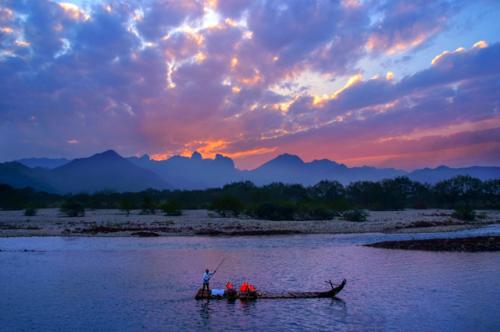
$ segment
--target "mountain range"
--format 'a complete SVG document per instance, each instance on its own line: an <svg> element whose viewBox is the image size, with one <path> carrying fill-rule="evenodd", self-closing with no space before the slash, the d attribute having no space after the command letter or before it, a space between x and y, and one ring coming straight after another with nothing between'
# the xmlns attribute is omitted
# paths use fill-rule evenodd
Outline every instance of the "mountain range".
<svg viewBox="0 0 500 332"><path fill-rule="evenodd" d="M85 192L90 193L102 190L125 191L139 191L151 188L168 188L169 186L161 177L154 173L138 166L110 150L87 158L75 159L54 168L31 165L36 167L28 167L22 160L12 162L0 163L0 183L8 184L14 187L28 187L49 192L64 193L74 193ZM45 159L40 159L43 165L54 165ZM29 159L31 163L34 159Z"/></svg>
<svg viewBox="0 0 500 332"><path fill-rule="evenodd" d="M194 152L190 157L176 156L160 161L154 160L146 155L139 157L122 157L114 151L110 150L89 157L71 160L66 159L32 158L0 163L0 183L5 183L18 188L28 187L49 192L64 193L94 192L102 190L111 190L119 192L144 190L149 188L160 189L202 189L218 187L237 181L250 181L260 186L274 182L293 183L313 185L322 180L337 180L345 185L355 181L374 181L401 176L407 176L414 181L433 183L459 175L468 175L484 180L500 178L500 167L484 167L478 166L463 168L451 168L446 166L420 169L410 172L392 168L358 167L351 167L326 159L304 162L298 155L282 154L252 170L241 170L235 167L233 160L219 154L213 159L204 159L198 152Z"/></svg>

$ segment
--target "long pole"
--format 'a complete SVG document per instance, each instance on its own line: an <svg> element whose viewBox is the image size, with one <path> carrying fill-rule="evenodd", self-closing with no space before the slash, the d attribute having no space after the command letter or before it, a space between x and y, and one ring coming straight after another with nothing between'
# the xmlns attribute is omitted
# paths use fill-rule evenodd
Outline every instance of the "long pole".
<svg viewBox="0 0 500 332"><path fill-rule="evenodd" d="M214 273L217 272L217 271L223 263L225 260L225 256L218 265L214 271Z"/></svg>

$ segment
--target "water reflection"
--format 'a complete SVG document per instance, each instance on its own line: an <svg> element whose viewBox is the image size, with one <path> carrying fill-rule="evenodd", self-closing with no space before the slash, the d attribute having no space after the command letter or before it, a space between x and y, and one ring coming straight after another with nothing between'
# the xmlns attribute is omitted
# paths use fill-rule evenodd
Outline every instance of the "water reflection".
<svg viewBox="0 0 500 332"><path fill-rule="evenodd" d="M254 300L250 301L239 301L239 308L244 315L251 316L254 311L256 305L256 301L252 301Z"/></svg>
<svg viewBox="0 0 500 332"><path fill-rule="evenodd" d="M337 299L331 299L330 305L331 305L332 312L331 316L334 321L338 323L344 323L346 322L346 318L348 315L346 302L340 298L335 298Z"/></svg>
<svg viewBox="0 0 500 332"><path fill-rule="evenodd" d="M208 321L210 318L210 300L206 299L208 300L200 300L198 301L199 305L199 309L200 317L205 326L208 326Z"/></svg>
<svg viewBox="0 0 500 332"><path fill-rule="evenodd" d="M0 249L14 250L21 248L46 250L41 252L0 251L0 325L2 330L153 330L211 330L270 331L337 330L342 331L365 330L436 330L479 331L498 330L500 319L496 311L500 304L500 253L439 253L415 251L395 251L362 247L357 245L385 235L267 237L263 238L184 238L138 239L81 238L68 241L58 238L0 239ZM337 299L305 299L242 301L194 301L194 296L201 283L201 274L206 266L215 266L223 256L228 259L213 280L213 287L222 288L228 279L236 285L248 280L264 291L296 291L329 289L324 280L331 279L336 283L345 277L349 282Z"/></svg>

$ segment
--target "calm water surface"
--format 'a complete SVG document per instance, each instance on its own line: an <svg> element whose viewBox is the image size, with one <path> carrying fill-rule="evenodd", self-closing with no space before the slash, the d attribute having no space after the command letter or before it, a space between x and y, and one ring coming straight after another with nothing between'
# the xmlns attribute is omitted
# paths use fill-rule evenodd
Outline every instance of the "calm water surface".
<svg viewBox="0 0 500 332"><path fill-rule="evenodd" d="M202 237L136 238L0 238L0 309L0 331L44 330L103 331L148 330L191 331L195 330L326 331L500 331L500 253L445 253L376 249L359 246L364 243L393 239L431 237L427 235L395 235L366 234L362 235L321 235L221 238ZM218 301L194 301L193 296L200 283L202 271L207 266L214 268L223 256L226 261L213 280L212 286L222 286L229 279L236 283L247 280L266 290L326 290L325 280L332 279L337 282L346 277L348 284L338 299L264 300L249 303ZM455 233L451 236L477 234L500 234L500 228L494 226L486 229ZM43 252L19 252L24 249L39 250Z"/></svg>

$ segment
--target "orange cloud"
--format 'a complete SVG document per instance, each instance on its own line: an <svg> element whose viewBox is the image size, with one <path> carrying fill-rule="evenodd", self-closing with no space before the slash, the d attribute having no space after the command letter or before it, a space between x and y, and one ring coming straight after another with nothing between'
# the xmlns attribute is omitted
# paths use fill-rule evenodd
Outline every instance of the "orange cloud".
<svg viewBox="0 0 500 332"><path fill-rule="evenodd" d="M486 41L482 40L481 40L477 42L473 45L473 48L484 48L488 47L488 43Z"/></svg>
<svg viewBox="0 0 500 332"><path fill-rule="evenodd" d="M204 5L208 7L208 8L215 9L217 6L218 1L216 0L206 0L204 3Z"/></svg>
<svg viewBox="0 0 500 332"><path fill-rule="evenodd" d="M440 61L445 57L451 54L457 53L465 51L465 49L466 48L460 47L453 51L451 52L447 50L444 51L432 59L431 64L434 65Z"/></svg>
<svg viewBox="0 0 500 332"><path fill-rule="evenodd" d="M401 53L408 49L413 48L421 44L428 38L428 34L421 34L417 36L412 40L408 41L402 41L398 43L397 43L391 47L386 51L386 54L391 55L398 54L396 53Z"/></svg>
<svg viewBox="0 0 500 332"><path fill-rule="evenodd" d="M446 56L466 51L467 50L463 47L459 47L454 51L450 51L446 50L441 53L433 58L431 62L432 65L434 65L446 57ZM483 40L481 40L477 42L471 47L474 48L479 49L488 47L488 43Z"/></svg>
<svg viewBox="0 0 500 332"><path fill-rule="evenodd" d="M361 4L360 0L342 0L342 5L347 8L357 8L361 6Z"/></svg>
<svg viewBox="0 0 500 332"><path fill-rule="evenodd" d="M238 64L239 61L237 57L233 57L231 60L231 61L230 65L231 69L235 69Z"/></svg>
<svg viewBox="0 0 500 332"><path fill-rule="evenodd" d="M264 147L260 147L262 148L257 148L235 152L229 153L223 153L223 155L236 159L240 158L245 157L260 155L271 153L277 150L277 147L268 148Z"/></svg>
<svg viewBox="0 0 500 332"><path fill-rule="evenodd" d="M244 77L238 78L238 80L241 84L248 85L255 85L262 81L263 78L258 70L257 70L253 76L248 77Z"/></svg>
<svg viewBox="0 0 500 332"><path fill-rule="evenodd" d="M90 19L90 15L89 15L83 10L75 4L62 2L63 3L59 3L59 5L63 10L71 19L79 21L85 21L89 19Z"/></svg>
<svg viewBox="0 0 500 332"><path fill-rule="evenodd" d="M220 150L226 148L228 144L227 141L223 140L207 140L209 141L204 141L202 146L198 147L196 150L200 153L205 157L211 158L215 157L216 154L220 152Z"/></svg>
<svg viewBox="0 0 500 332"><path fill-rule="evenodd" d="M217 153L234 159L252 156L267 154L276 151L277 147L266 148L268 147L260 147L232 152L225 151L229 148L229 141L218 139L220 140L215 140L195 141L185 144L185 148L181 152L169 151L162 153L154 154L150 157L154 160L165 160L173 156L178 154L182 156L189 157L192 155L193 151L199 152L203 158L209 158L213 159Z"/></svg>
<svg viewBox="0 0 500 332"><path fill-rule="evenodd" d="M383 50L385 54L389 55L393 55L404 52L409 49L416 47L420 45L424 42L432 35L438 31L430 31L416 35L414 38L407 40L399 40L394 43L389 42L384 35L377 34L370 36L365 44L365 49L369 51L378 50Z"/></svg>
<svg viewBox="0 0 500 332"><path fill-rule="evenodd" d="M152 154L151 156L151 159L158 161L166 160L167 159L173 155L174 154L168 153L160 153L156 154Z"/></svg>
<svg viewBox="0 0 500 332"><path fill-rule="evenodd" d="M353 86L357 84L363 80L363 76L361 74L357 74L352 76L351 76L345 84L340 88L329 95L317 96L313 96L313 100L312 102L313 106L321 106L328 101L334 99L338 98L339 95L344 91Z"/></svg>
<svg viewBox="0 0 500 332"><path fill-rule="evenodd" d="M448 136L465 132L469 132L478 131L497 128L500 127L500 117L493 117L485 120L472 122L470 121L443 126L436 128L429 129L425 130L419 130L412 133L403 135L387 137L383 137L377 140L377 142L382 143L390 141L403 140L407 141L410 140L416 140L431 136Z"/></svg>
<svg viewBox="0 0 500 332"><path fill-rule="evenodd" d="M11 34L13 31L13 29L9 27L2 27L1 29L0 27L0 32L7 34Z"/></svg>
<svg viewBox="0 0 500 332"><path fill-rule="evenodd" d="M18 40L15 42L17 46L22 47L26 47L30 46L30 43L22 40Z"/></svg>
<svg viewBox="0 0 500 332"><path fill-rule="evenodd" d="M201 52L196 53L194 57L194 60L198 63L202 63L207 58L206 54L200 51Z"/></svg>

